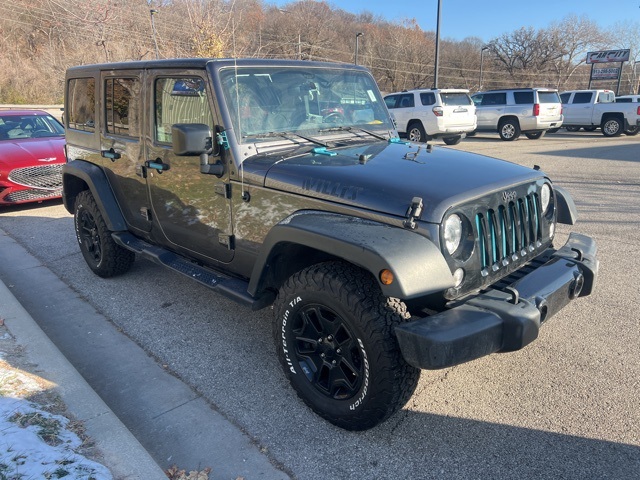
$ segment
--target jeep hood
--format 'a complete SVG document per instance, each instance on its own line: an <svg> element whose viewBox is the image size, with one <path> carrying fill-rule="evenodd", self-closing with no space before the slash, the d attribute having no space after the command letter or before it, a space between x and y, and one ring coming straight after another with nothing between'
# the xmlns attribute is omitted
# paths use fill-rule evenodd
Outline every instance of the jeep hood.
<svg viewBox="0 0 640 480"><path fill-rule="evenodd" d="M336 153L332 156L320 153L312 153L284 158L267 168L260 168L250 159L245 160L245 168L264 176L263 183L265 187L401 217L406 215L414 197L422 197L423 205L422 221L439 223L449 207L485 195L490 192L539 178L544 175L536 170L493 158L442 147L429 147L425 145L381 143L334 149L327 148L325 153Z"/></svg>

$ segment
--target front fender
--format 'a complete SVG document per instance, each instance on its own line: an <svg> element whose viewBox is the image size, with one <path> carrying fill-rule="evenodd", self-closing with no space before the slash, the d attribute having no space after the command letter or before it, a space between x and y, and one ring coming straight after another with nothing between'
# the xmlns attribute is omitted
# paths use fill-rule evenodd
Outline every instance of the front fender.
<svg viewBox="0 0 640 480"><path fill-rule="evenodd" d="M68 212L73 214L75 207L75 200L78 194L82 191L88 189L90 190L99 208L110 231L127 231L127 226L125 220L104 172L100 167L90 162L79 160L73 160L64 165L62 171L63 192L62 194L64 205Z"/></svg>
<svg viewBox="0 0 640 480"><path fill-rule="evenodd" d="M287 258L287 252L312 256L309 252L321 252L319 259L339 258L367 270L376 278L384 295L405 300L416 298L452 287L454 283L450 269L437 246L427 238L413 231L368 220L338 214L314 211L301 211L290 216L272 228L266 238L262 250L255 263L248 290L250 294L255 295L265 290L269 284L281 282L286 279L273 279L274 271L280 271L286 277L309 264L300 258ZM393 271L395 281L390 285L383 285L379 279L379 274L384 268ZM282 266L293 263L292 271L283 270Z"/></svg>
<svg viewBox="0 0 640 480"><path fill-rule="evenodd" d="M573 225L577 222L577 209L571 195L564 189L560 187L554 186L554 190L556 194L557 216L557 222L562 224Z"/></svg>

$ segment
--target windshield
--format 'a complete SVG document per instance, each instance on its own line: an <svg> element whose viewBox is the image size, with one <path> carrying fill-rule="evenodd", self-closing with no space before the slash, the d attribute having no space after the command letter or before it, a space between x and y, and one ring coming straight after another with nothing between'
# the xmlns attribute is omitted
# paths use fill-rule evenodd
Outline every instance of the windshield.
<svg viewBox="0 0 640 480"><path fill-rule="evenodd" d="M288 133L317 134L326 129L357 127L380 132L393 130L388 113L377 87L371 76L363 71L344 68L319 68L279 67L245 67L224 69L220 73L222 87L238 143L251 143L265 141L271 136Z"/></svg>
<svg viewBox="0 0 640 480"><path fill-rule="evenodd" d="M50 115L36 115L32 114L18 115L0 115L0 140L8 140L29 138L58 137L64 135L64 129L62 125Z"/></svg>

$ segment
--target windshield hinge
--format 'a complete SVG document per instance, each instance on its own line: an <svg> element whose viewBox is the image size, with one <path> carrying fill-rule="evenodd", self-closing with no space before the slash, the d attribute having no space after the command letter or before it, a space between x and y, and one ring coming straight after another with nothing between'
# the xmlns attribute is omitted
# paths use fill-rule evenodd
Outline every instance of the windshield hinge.
<svg viewBox="0 0 640 480"><path fill-rule="evenodd" d="M417 227L415 220L419 218L422 212L423 204L422 198L418 197L414 197L407 213L406 219L403 223L404 227L411 229L416 229Z"/></svg>

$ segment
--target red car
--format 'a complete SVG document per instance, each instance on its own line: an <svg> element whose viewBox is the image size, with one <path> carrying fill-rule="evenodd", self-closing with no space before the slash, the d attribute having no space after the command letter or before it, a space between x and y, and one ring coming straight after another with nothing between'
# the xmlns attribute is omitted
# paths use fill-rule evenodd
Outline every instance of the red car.
<svg viewBox="0 0 640 480"><path fill-rule="evenodd" d="M31 202L36 202L61 197L62 186L61 173L62 167L66 160L64 150L65 140L64 129L61 123L46 112L37 110L0 110L0 206Z"/></svg>

